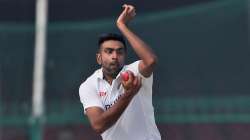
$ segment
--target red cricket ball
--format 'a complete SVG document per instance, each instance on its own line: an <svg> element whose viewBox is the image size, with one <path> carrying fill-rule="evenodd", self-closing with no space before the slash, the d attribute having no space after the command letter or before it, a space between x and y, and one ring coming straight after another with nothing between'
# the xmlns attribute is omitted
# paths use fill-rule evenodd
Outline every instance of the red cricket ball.
<svg viewBox="0 0 250 140"><path fill-rule="evenodd" d="M129 77L129 73L126 71L121 73L122 78L124 81L128 81Z"/></svg>

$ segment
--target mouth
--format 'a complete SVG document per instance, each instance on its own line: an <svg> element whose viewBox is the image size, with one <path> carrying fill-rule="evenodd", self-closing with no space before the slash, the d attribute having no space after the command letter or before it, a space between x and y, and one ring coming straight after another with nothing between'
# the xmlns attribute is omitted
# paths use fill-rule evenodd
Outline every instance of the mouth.
<svg viewBox="0 0 250 140"><path fill-rule="evenodd" d="M117 65L110 65L111 68L116 69L120 66Z"/></svg>
<svg viewBox="0 0 250 140"><path fill-rule="evenodd" d="M114 62L110 63L110 66L114 66L118 67L119 65L119 63L117 62Z"/></svg>
<svg viewBox="0 0 250 140"><path fill-rule="evenodd" d="M120 68L120 66L118 62L113 62L115 63L110 63L110 68L114 70L116 70Z"/></svg>

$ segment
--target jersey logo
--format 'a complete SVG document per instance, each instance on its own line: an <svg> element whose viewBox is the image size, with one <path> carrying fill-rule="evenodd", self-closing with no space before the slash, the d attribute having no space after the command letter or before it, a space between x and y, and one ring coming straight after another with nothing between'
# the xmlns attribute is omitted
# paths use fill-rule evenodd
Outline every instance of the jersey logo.
<svg viewBox="0 0 250 140"><path fill-rule="evenodd" d="M122 95L119 95L114 101L114 102L110 104L106 104L105 107L106 111L107 110L113 106L118 100Z"/></svg>
<svg viewBox="0 0 250 140"><path fill-rule="evenodd" d="M100 97L106 96L106 92L100 91L99 94Z"/></svg>

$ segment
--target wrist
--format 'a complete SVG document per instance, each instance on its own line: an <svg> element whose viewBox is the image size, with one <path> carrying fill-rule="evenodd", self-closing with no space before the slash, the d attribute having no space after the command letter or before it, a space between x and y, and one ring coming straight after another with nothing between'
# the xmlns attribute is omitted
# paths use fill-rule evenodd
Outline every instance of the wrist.
<svg viewBox="0 0 250 140"><path fill-rule="evenodd" d="M131 100L134 96L135 95L129 92L130 91L125 91L122 97L127 100Z"/></svg>
<svg viewBox="0 0 250 140"><path fill-rule="evenodd" d="M118 28L122 28L126 27L126 24L121 22L117 22L116 24Z"/></svg>

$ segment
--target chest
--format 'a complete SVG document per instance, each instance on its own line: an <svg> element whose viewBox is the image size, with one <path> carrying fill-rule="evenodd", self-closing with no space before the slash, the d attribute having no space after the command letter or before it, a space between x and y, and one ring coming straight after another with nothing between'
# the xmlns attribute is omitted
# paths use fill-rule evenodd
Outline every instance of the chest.
<svg viewBox="0 0 250 140"><path fill-rule="evenodd" d="M120 80L118 79L114 79L116 80L113 80L112 84L110 84L106 81L104 80L100 80L98 83L97 89L98 93L98 95L100 98L102 102L102 103L106 110L108 109L116 103L120 96L124 93L124 89L122 85Z"/></svg>

